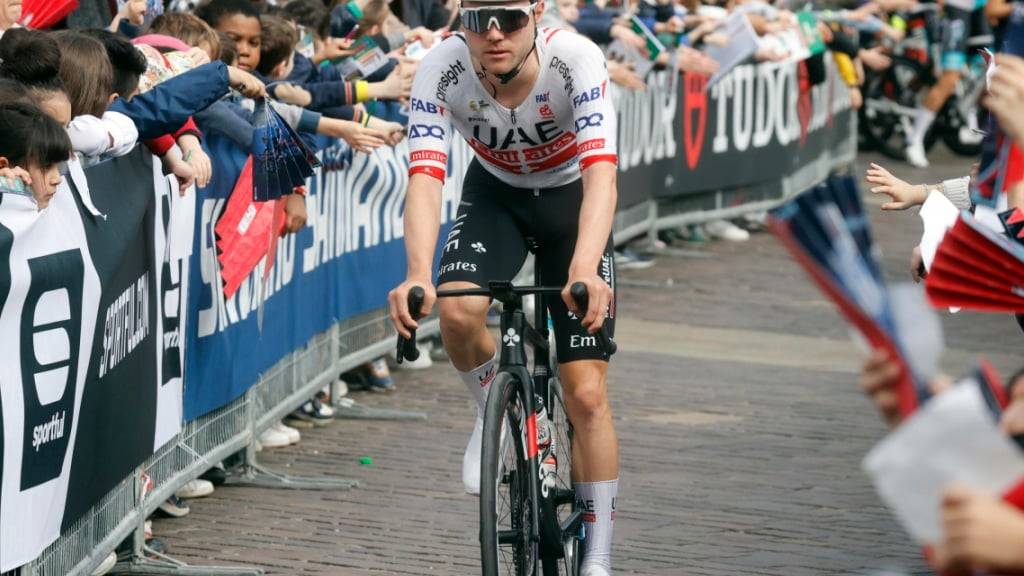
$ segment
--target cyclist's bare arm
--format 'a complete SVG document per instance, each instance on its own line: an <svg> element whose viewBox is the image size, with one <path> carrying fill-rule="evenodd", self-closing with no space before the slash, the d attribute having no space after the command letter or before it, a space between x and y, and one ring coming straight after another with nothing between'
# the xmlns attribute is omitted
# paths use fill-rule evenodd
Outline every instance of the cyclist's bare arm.
<svg viewBox="0 0 1024 576"><path fill-rule="evenodd" d="M616 164L609 162L597 162L586 168L582 173L584 191L579 220L579 229L576 246L569 272L569 281L562 295L568 307L582 317L581 323L592 333L600 329L604 322L606 309L611 304L612 290L598 274L600 264L612 226L617 199L616 177L617 173ZM590 295L588 311L576 310L576 304L568 293L568 287L577 282L584 282Z"/></svg>
<svg viewBox="0 0 1024 576"><path fill-rule="evenodd" d="M400 333L406 337L410 337L407 327L418 328L408 309L408 292L413 286L418 285L424 288L426 295L419 317L429 313L435 299L435 292L432 282L432 270L434 251L438 238L442 193L442 182L433 176L421 173L414 173L410 177L406 198L404 228L407 263L407 275L405 281L389 293L389 307L392 320Z"/></svg>

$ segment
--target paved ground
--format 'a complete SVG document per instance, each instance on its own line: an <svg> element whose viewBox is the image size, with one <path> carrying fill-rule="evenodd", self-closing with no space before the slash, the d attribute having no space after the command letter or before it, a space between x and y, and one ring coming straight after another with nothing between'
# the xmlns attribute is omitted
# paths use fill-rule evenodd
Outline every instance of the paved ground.
<svg viewBox="0 0 1024 576"><path fill-rule="evenodd" d="M622 447L622 480L616 536L616 574L690 575L875 573L886 568L925 573L917 552L879 502L858 464L884 430L856 385L860 356L843 322L768 234L759 234L746 244L714 243L701 248L695 257L662 256L654 269L623 273L618 341L621 349L612 366L612 400ZM277 575L476 574L476 500L461 493L460 460L471 422L470 402L448 366L437 366L425 371L400 374L397 394L358 398L368 404L426 411L429 422L339 422L306 435L298 447L262 453L263 462L283 471L356 477L363 487L349 492L324 493L225 487L208 499L194 501L188 518L156 521L154 531L170 544L174 556L193 563L258 565ZM1019 332L1011 318L966 314L943 319L950 351L945 362L951 373L966 371L977 354L985 350L1004 373L1014 367ZM871 213L889 279L906 280L909 251L921 229L915 214L883 214L871 198ZM966 173L969 164L946 153L928 175L896 165L900 172L931 181ZM373 456L373 466L359 466L362 455Z"/></svg>

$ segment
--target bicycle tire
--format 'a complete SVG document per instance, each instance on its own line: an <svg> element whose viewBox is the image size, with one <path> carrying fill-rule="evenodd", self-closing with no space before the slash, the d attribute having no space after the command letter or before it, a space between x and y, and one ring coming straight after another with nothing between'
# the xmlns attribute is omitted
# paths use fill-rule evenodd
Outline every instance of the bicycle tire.
<svg viewBox="0 0 1024 576"><path fill-rule="evenodd" d="M500 372L491 385L485 412L481 461L480 526L481 559L483 576L536 576L538 565L538 545L529 536L532 526L533 510L537 503L530 501L529 484L534 479L525 452L522 422L526 420L521 400L522 386L516 377L506 372ZM498 535L502 532L513 535L516 541L503 545Z"/></svg>
<svg viewBox="0 0 1024 576"><path fill-rule="evenodd" d="M551 401L548 407L548 413L557 461L557 475L556 488L572 490L571 470L573 429L566 410L564 400L564 391L559 378L553 376L549 381L549 386ZM560 534L564 546L561 556L556 559L542 558L543 576L578 576L581 562L580 539L577 535ZM566 513L559 509L558 517L560 522L565 520L574 507L574 503Z"/></svg>
<svg viewBox="0 0 1024 576"><path fill-rule="evenodd" d="M964 142L960 139L959 126L951 126L942 133L942 139L945 144L951 151L960 156L971 157L976 157L980 155L982 149L983 141L979 139L977 142ZM979 115L978 122L978 126L984 126L986 113L984 108L978 106L974 111Z"/></svg>

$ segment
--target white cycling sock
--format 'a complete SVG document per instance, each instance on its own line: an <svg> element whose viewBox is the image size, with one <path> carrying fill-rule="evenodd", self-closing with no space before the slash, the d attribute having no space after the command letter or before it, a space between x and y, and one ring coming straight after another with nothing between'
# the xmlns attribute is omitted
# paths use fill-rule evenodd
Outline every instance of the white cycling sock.
<svg viewBox="0 0 1024 576"><path fill-rule="evenodd" d="M924 141L925 135L933 122L935 118L935 113L923 107L917 108L912 131L908 140L908 144L919 144L923 145Z"/></svg>
<svg viewBox="0 0 1024 576"><path fill-rule="evenodd" d="M481 365L468 372L457 371L460 378L466 386L475 400L479 410L479 414L483 414L486 403L487 394L491 383L494 379L496 372L497 357L496 355Z"/></svg>
<svg viewBox="0 0 1024 576"><path fill-rule="evenodd" d="M574 484L578 508L582 510L586 533L585 550L583 557L583 567L594 565L600 566L609 572L611 568L611 548L616 506L618 479L598 482L580 482Z"/></svg>

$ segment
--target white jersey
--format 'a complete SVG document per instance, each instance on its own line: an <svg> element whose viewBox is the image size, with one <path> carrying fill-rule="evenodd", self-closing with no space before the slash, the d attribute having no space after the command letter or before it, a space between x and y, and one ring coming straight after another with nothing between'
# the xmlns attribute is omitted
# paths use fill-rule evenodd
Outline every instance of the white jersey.
<svg viewBox="0 0 1024 576"><path fill-rule="evenodd" d="M458 131L475 151L485 169L515 188L547 188L568 184L579 178L582 170L597 162L616 162L616 117L607 89L609 80L604 55L598 47L583 36L565 30L541 28L535 42L540 64L540 73L529 95L517 108L511 110L496 101L474 72L467 44L460 35L452 35L430 51L418 67L411 94L408 140L410 151L410 175L422 172L444 181L453 128Z"/></svg>

